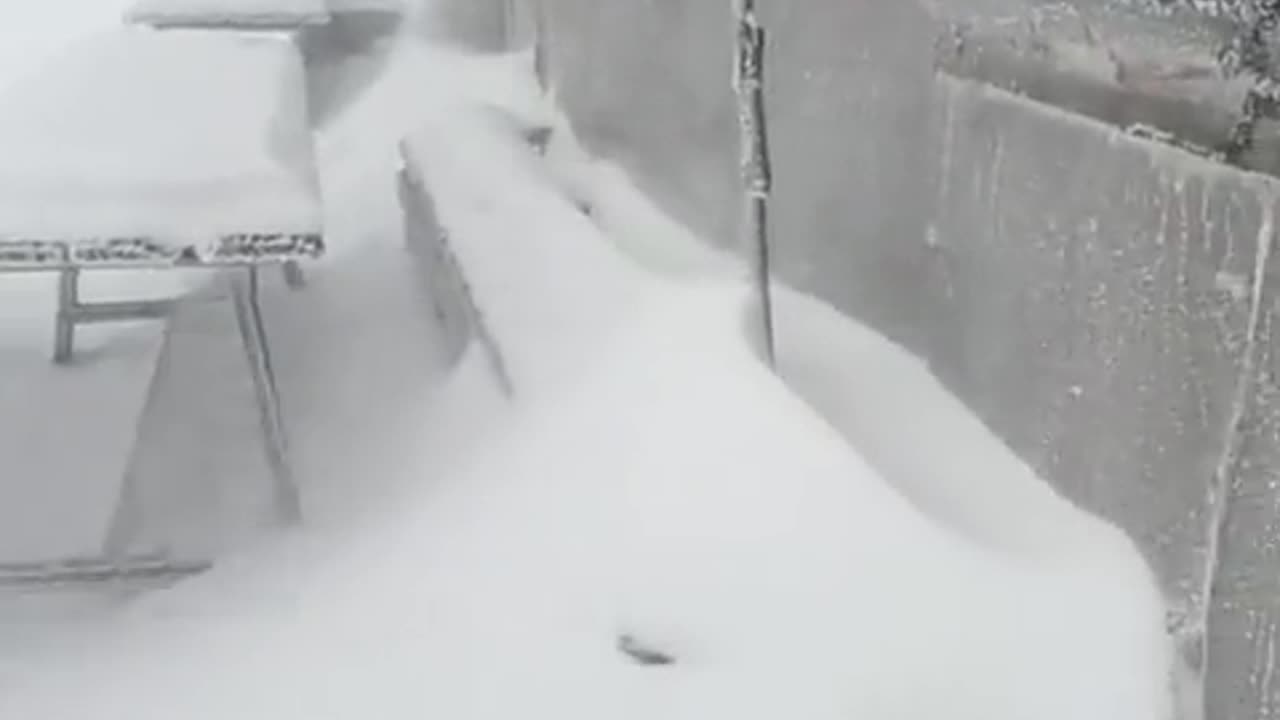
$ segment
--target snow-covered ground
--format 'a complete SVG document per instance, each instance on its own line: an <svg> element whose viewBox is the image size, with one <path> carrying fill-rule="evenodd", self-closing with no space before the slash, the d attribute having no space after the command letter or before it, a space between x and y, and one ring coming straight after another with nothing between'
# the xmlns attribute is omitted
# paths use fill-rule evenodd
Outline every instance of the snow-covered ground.
<svg viewBox="0 0 1280 720"><path fill-rule="evenodd" d="M165 592L141 598L0 665L0 716L46 719L293 718L897 718L1164 720L1172 710L1172 648L1163 631L1163 604L1148 569L1124 534L1058 498L903 351L807 297L779 288L782 378L763 367L747 341L746 294L737 264L706 249L640 197L621 172L585 157L566 134L543 163L518 141L505 118L555 118L540 102L526 57L477 58L424 46L410 21L375 84L325 127L319 144L332 254L315 270L308 290L274 304L283 382L307 501L307 528L228 553L213 571ZM406 135L510 371L515 397L504 399L477 351L442 379L432 353L432 328L401 243L394 179L400 140ZM622 637L675 658L670 666L641 666L617 648Z"/></svg>

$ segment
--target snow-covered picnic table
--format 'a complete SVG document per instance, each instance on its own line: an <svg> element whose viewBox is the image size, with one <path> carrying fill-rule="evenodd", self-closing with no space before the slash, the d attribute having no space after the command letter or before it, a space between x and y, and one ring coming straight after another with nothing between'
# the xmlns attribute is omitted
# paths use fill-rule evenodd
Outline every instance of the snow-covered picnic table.
<svg viewBox="0 0 1280 720"><path fill-rule="evenodd" d="M56 316L52 319L55 361L71 360L77 325L168 318L176 299L137 296L154 284L129 271L210 267L229 281L235 317L253 381L265 452L274 474L281 511L296 517L297 503L258 292L261 266L285 267L292 281L302 279L295 263L320 256L324 249L319 188L306 103L303 63L297 46L284 37L194 30L159 31L126 27L82 40L0 92L0 283L26 283L15 276L47 271L58 274ZM105 428L134 425L135 417L118 417L128 403L116 403L114 412L93 407L95 392L83 392L90 367L44 377L23 406L0 407L0 426L42 427L60 437L60 447L94 448ZM24 482L70 480L59 458L41 455L24 464ZM93 277L116 276L110 301L81 299L80 275L99 270ZM122 434L91 472L110 474L126 461L130 432ZM111 364L116 359L97 357L89 365Z"/></svg>

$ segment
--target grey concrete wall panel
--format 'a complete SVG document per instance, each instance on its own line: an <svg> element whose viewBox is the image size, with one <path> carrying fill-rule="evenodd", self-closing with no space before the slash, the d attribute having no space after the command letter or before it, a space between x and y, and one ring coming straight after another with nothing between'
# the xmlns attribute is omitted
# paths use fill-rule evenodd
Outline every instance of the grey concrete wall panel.
<svg viewBox="0 0 1280 720"><path fill-rule="evenodd" d="M1175 598L1195 617L1209 604L1207 706L1215 719L1271 718L1280 706L1280 691L1274 678L1278 602L1277 509L1280 505L1280 394L1274 365L1277 266L1269 254L1275 236L1276 182L1211 166L1156 146L1117 137L1112 130L963 83L949 83L943 186L938 257L947 300L934 345L934 366L987 421L1069 495L1135 533ZM1224 523L1219 530L1213 488L1218 472L1228 478Z"/></svg>
<svg viewBox="0 0 1280 720"><path fill-rule="evenodd" d="M508 0L438 0L426 5L427 10L421 17L421 30L424 35L439 42L457 45L483 52L504 52L508 46L508 25L509 11Z"/></svg>
<svg viewBox="0 0 1280 720"><path fill-rule="evenodd" d="M1231 406L1244 365L1250 296L1260 219L1259 194L1241 175L1203 165L1204 173L1178 165L1171 152L1117 136L1107 127L1067 117L965 82L947 83L945 163L936 248L939 278L945 292L944 314L934 320L933 365L949 384L1020 452L1070 496L1134 532L1173 593L1191 608L1199 606L1204 579L1208 493L1231 425Z"/></svg>
<svg viewBox="0 0 1280 720"><path fill-rule="evenodd" d="M1263 292L1256 297L1260 310L1255 336L1255 361L1248 386L1242 388L1243 414L1233 452L1223 464L1231 470L1227 511L1220 540L1209 627L1208 658L1213 680L1206 689L1208 706L1215 711L1214 717L1235 720L1280 717L1280 681L1277 677L1277 621L1280 615L1280 511L1280 380L1277 375L1280 358L1280 334L1277 330L1277 290L1280 286L1276 257L1270 257Z"/></svg>
<svg viewBox="0 0 1280 720"><path fill-rule="evenodd" d="M816 294L919 351L929 304L924 239L935 193L930 190L937 149L930 133L933 108L932 20L915 2L824 2L816 0L761 4L762 20L770 35L766 83L775 175L773 244L779 276Z"/></svg>
<svg viewBox="0 0 1280 720"><path fill-rule="evenodd" d="M576 132L591 151L623 162L642 187L676 217L720 244L734 242L741 200L737 182L737 118L730 81L733 58L733 23L730 3L675 0L542 0L546 52L551 86L571 118Z"/></svg>
<svg viewBox="0 0 1280 720"><path fill-rule="evenodd" d="M383 69L402 16L396 13L372 10L335 14L330 22L321 26L305 28L297 37L306 65L309 114L313 127L322 127L365 92Z"/></svg>
<svg viewBox="0 0 1280 720"><path fill-rule="evenodd" d="M778 274L876 323L896 338L917 347L923 261L919 245L909 240L922 236L929 211L933 23L916 3L855 2L836 4L797 0L762 6L762 20L769 32L766 78L776 183L771 226ZM731 2L544 0L544 35L552 87L590 149L623 162L647 191L675 216L723 246L735 245L740 212L734 99L730 85L734 20ZM898 242L870 242L879 237L894 237Z"/></svg>

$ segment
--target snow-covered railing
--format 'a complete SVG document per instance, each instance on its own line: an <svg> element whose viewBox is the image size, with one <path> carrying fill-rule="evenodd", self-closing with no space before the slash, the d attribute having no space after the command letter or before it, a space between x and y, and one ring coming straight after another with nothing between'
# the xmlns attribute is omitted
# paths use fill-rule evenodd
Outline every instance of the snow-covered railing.
<svg viewBox="0 0 1280 720"><path fill-rule="evenodd" d="M240 337L252 376L265 454L271 471L277 510L282 522L296 522L301 513L259 293L261 268L283 267L292 286L301 282L295 263L319 257L324 251L319 192L307 115L302 61L297 47L284 37L198 31L124 29L87 39L0 96L0 283L6 273L59 273L54 359L62 364L73 358L76 328L81 324L165 318L177 300L167 298L94 301L81 297L79 282L84 272L205 268L216 271L229 283ZM138 573L169 573L152 561ZM0 584L17 576L0 566ZM27 580L40 572L30 568L18 574ZM61 574L84 575L82 564Z"/></svg>

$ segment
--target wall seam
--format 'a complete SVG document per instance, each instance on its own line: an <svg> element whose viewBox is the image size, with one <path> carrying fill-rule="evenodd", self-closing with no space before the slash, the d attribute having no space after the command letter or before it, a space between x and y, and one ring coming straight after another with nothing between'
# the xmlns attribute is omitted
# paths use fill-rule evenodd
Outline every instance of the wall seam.
<svg viewBox="0 0 1280 720"><path fill-rule="evenodd" d="M1241 466L1246 435L1246 426L1259 380L1258 372L1261 349L1260 339L1265 313L1265 283L1275 240L1275 193L1263 187L1258 189L1261 216L1256 245L1248 319L1246 327L1245 351L1231 404L1222 450L1211 479L1211 509L1203 577L1199 595L1200 604L1196 625L1192 630L1198 634L1199 656L1204 718L1209 716L1208 694L1210 622L1223 555L1223 550L1231 518L1231 508L1236 479Z"/></svg>

